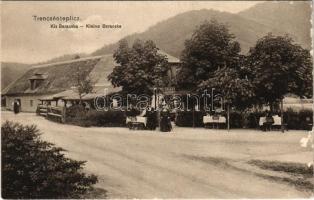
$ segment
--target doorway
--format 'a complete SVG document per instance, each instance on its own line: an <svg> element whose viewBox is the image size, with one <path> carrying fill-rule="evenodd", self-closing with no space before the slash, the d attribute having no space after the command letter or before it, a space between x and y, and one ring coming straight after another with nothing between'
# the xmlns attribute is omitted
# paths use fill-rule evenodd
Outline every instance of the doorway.
<svg viewBox="0 0 314 200"><path fill-rule="evenodd" d="M21 103L21 99L16 99L13 101L17 101L19 104L19 111L20 113L22 109L21 105L22 107Z"/></svg>

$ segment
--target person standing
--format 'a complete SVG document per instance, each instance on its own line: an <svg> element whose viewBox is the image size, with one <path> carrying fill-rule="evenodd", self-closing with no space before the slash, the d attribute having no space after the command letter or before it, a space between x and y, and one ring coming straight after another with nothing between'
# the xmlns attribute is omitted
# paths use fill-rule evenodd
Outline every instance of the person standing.
<svg viewBox="0 0 314 200"><path fill-rule="evenodd" d="M146 126L148 130L155 130L157 126L157 112L155 112L153 108L149 107L146 112L147 121L147 125Z"/></svg>
<svg viewBox="0 0 314 200"><path fill-rule="evenodd" d="M266 132L267 130L270 131L271 131L271 127L273 123L274 125L274 120L270 112L266 111L265 128Z"/></svg>
<svg viewBox="0 0 314 200"><path fill-rule="evenodd" d="M168 110L169 109L164 108L163 109L160 114L161 117L160 122L160 131L165 132L170 132L172 128L170 116L170 114Z"/></svg>
<svg viewBox="0 0 314 200"><path fill-rule="evenodd" d="M18 114L20 111L20 104L18 100L15 100L13 103L13 110L15 114Z"/></svg>

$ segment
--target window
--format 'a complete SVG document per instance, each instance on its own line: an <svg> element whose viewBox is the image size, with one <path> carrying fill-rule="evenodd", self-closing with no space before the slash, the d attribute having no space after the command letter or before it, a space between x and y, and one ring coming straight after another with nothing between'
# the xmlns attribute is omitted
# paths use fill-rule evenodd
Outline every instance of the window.
<svg viewBox="0 0 314 200"><path fill-rule="evenodd" d="M30 80L31 84L31 90L34 90L35 88L35 83L36 85L35 80Z"/></svg>
<svg viewBox="0 0 314 200"><path fill-rule="evenodd" d="M33 100L30 100L30 107L33 107Z"/></svg>
<svg viewBox="0 0 314 200"><path fill-rule="evenodd" d="M40 73L36 73L31 77L29 78L30 84L30 89L33 90L34 90L41 85L41 84L47 77L48 76Z"/></svg>
<svg viewBox="0 0 314 200"><path fill-rule="evenodd" d="M1 97L1 107L6 107L6 98L5 97Z"/></svg>

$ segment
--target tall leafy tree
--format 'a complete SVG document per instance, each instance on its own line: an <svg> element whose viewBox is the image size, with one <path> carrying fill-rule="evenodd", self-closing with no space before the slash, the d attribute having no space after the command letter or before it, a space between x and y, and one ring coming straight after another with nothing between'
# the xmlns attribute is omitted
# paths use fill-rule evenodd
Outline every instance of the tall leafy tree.
<svg viewBox="0 0 314 200"><path fill-rule="evenodd" d="M181 57L182 61L182 68L179 74L179 88L186 88L198 91L200 94L205 89L210 90L213 88L223 96L225 102L229 108L231 104L239 108L244 109L248 106L248 102L252 99L253 93L253 86L245 75L247 72L241 68L244 57L239 54L241 49L239 43L235 40L235 36L231 34L226 26L217 22L215 19L209 22L205 21L194 33L191 39L186 41L184 50Z"/></svg>
<svg viewBox="0 0 314 200"><path fill-rule="evenodd" d="M249 79L245 77L241 77L241 73L236 69L224 67L215 71L213 77L208 79L200 84L198 89L201 93L205 89L210 90L208 89L215 88L223 97L226 104L231 104L240 110L244 110L252 104L253 104L254 92L254 86Z"/></svg>
<svg viewBox="0 0 314 200"><path fill-rule="evenodd" d="M302 97L312 97L312 59L309 51L296 44L294 44L292 39L287 36L274 36L269 34L257 41L255 47L251 48L247 60L247 72L249 70L250 78L255 86L255 93L258 100L262 103L271 105L283 99L284 95L288 93L292 93Z"/></svg>
<svg viewBox="0 0 314 200"><path fill-rule="evenodd" d="M168 64L167 59L165 56L158 53L158 49L153 41L149 40L144 42L140 40L136 40L131 48L130 48L125 40L120 41L118 49L115 51L114 56L115 60L118 64L114 69L112 73L107 77L115 87L121 86L123 91L127 93L138 94L145 94L152 95L154 87L162 87L167 85L167 79L166 75L168 68Z"/></svg>
<svg viewBox="0 0 314 200"><path fill-rule="evenodd" d="M182 63L182 67L179 73L179 88L194 88L198 86L201 82L210 78L214 75L213 74L217 69L225 67L236 68L239 63L239 57L240 47L239 43L234 40L235 36L229 32L228 28L224 25L219 23L215 20L211 20L210 22L206 21L195 31L190 39L185 42L185 48L182 53L181 59Z"/></svg>
<svg viewBox="0 0 314 200"><path fill-rule="evenodd" d="M244 78L241 74L240 70L232 68L224 67L217 70L213 73L213 77L206 80L199 84L198 90L201 92L205 89L209 89L214 88L223 96L224 102L227 107L227 126L229 131L230 125L230 107L231 105L240 110L244 110L249 107L253 104L254 90L254 86L250 80L245 76Z"/></svg>

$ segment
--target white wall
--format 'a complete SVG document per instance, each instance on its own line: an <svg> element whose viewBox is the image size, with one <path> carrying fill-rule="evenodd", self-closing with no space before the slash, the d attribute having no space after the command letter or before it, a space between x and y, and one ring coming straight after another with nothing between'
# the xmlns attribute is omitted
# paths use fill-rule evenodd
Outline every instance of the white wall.
<svg viewBox="0 0 314 200"><path fill-rule="evenodd" d="M46 95L42 95L40 96L6 96L6 109L9 110L13 110L13 103L15 99L20 99L21 103L21 111L24 112L35 112L37 108L37 105L41 102L38 99L45 97L46 97ZM33 101L33 105L31 107L31 100Z"/></svg>

